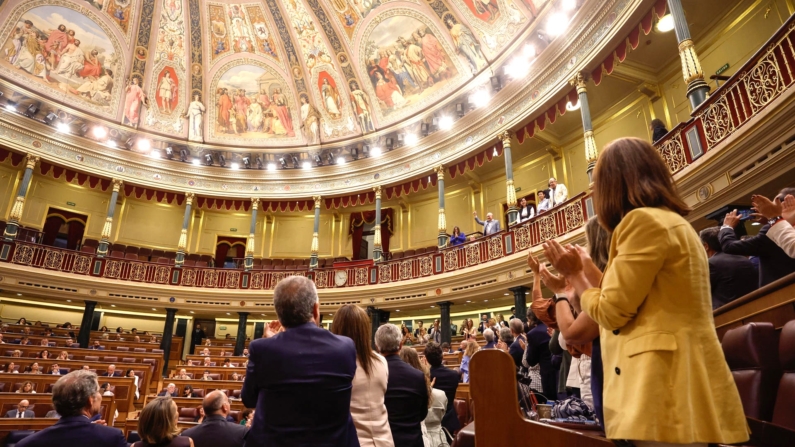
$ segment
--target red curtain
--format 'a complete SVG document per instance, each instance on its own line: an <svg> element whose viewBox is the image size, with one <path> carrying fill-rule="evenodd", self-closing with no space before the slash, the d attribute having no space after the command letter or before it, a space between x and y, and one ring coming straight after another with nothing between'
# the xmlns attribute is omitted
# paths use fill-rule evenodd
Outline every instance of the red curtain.
<svg viewBox="0 0 795 447"><path fill-rule="evenodd" d="M368 211L351 214L350 227L349 233L352 237L353 260L358 260L361 247L363 228L365 224L375 224L375 210ZM391 208L381 209L381 231L382 249L383 253L389 253L389 242L390 238L393 233L393 211Z"/></svg>
<svg viewBox="0 0 795 447"><path fill-rule="evenodd" d="M50 208L43 228L43 244L48 245L54 245L59 233L61 227L64 223L68 223L67 240L67 249L77 249L78 244L82 241L86 223L87 217L84 215L58 209Z"/></svg>
<svg viewBox="0 0 795 447"><path fill-rule="evenodd" d="M69 223L67 238L67 249L76 250L79 243L82 241L84 233L85 228L85 224L80 221L74 220Z"/></svg>
<svg viewBox="0 0 795 447"><path fill-rule="evenodd" d="M215 265L216 268L222 268L231 248L234 247L241 246L245 251L246 242L246 238L238 237L218 237L216 246ZM233 255L238 251L233 250Z"/></svg>
<svg viewBox="0 0 795 447"><path fill-rule="evenodd" d="M58 235L60 228L66 220L62 216L58 215L52 215L48 216L43 227L43 238L42 242L44 245L53 246Z"/></svg>

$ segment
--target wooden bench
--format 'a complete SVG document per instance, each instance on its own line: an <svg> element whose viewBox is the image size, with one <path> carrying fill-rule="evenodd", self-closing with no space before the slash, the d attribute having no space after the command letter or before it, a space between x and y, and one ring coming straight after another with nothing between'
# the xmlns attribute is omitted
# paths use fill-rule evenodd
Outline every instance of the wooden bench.
<svg viewBox="0 0 795 447"><path fill-rule="evenodd" d="M205 395L214 390L218 389L227 391L226 394L232 399L239 399L240 393L242 389L243 383L242 381L217 380L209 381L204 381L193 379L169 379L163 381L163 390L170 383L174 383L180 395L185 385L189 385L195 390L201 390L200 394ZM159 394L162 390L158 390Z"/></svg>
<svg viewBox="0 0 795 447"><path fill-rule="evenodd" d="M203 376L204 371L209 371L214 380L232 380L231 377L234 372L237 372L239 376L243 377L246 373L246 367L236 367L228 368L217 366L213 367L191 366L184 365L176 368L171 371L171 378L178 374L181 369L185 369L187 374L191 375L195 381Z"/></svg>
<svg viewBox="0 0 795 447"><path fill-rule="evenodd" d="M44 418L49 411L54 410L52 403L52 394L48 393L38 393L34 394L28 393L15 393L4 392L0 394L0 411L3 417L9 410L16 410L19 402L24 399L29 401L30 406L28 409L34 411L35 418ZM114 396L103 396L100 412L102 419L107 421L109 425L116 410L116 401Z"/></svg>
<svg viewBox="0 0 795 447"><path fill-rule="evenodd" d="M121 417L134 409L134 383L133 378L119 377L104 377L99 378L101 383L109 382L115 395L115 403ZM29 381L33 384L37 393L50 393L55 382L63 376L53 375L11 374L1 373L0 380L4 391L11 391L18 383ZM19 396L20 394L13 393Z"/></svg>
<svg viewBox="0 0 795 447"><path fill-rule="evenodd" d="M143 342L133 342L131 336L123 341L103 340L98 337L92 337L88 345L92 345L94 341L100 341L100 345L103 346L105 351L117 351L140 352L147 353L163 357L163 352L160 348L160 343L155 344ZM38 349L63 350L78 349L70 347L77 343L75 339L72 345L66 346L66 338L54 337L47 337L36 335L29 335L28 337L31 344L26 346L40 347ZM169 359L177 360L181 359L181 342L176 344L172 342ZM3 333L4 341L11 346L16 346L15 340L20 338L25 335L10 333ZM45 347L40 344L45 337L51 344L54 342L56 346Z"/></svg>
<svg viewBox="0 0 795 447"><path fill-rule="evenodd" d="M206 348L210 353L210 357L215 357L232 356L234 352L235 348L234 346L229 347L225 346L209 346L211 347L203 346L196 346L192 355L205 356L201 353Z"/></svg>
<svg viewBox="0 0 795 447"><path fill-rule="evenodd" d="M215 362L217 366L221 366L225 359L230 359L230 363L236 363L241 365L248 360L246 357L240 356L235 357L233 356L210 356L211 362ZM187 355L184 363L188 366L193 362L193 366L202 366L205 356L197 355Z"/></svg>
<svg viewBox="0 0 795 447"><path fill-rule="evenodd" d="M778 331L789 321L795 319L795 272L769 284L714 310L713 314L718 336L722 339L724 334L729 330L753 322L771 322Z"/></svg>

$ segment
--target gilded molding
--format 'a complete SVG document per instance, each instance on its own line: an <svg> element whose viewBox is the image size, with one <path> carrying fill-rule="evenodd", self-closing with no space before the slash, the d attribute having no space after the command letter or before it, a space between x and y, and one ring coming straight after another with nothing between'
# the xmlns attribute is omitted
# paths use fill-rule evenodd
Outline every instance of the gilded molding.
<svg viewBox="0 0 795 447"><path fill-rule="evenodd" d="M314 232L312 237L311 246L311 253L313 256L317 256L319 250L319 246L318 233Z"/></svg>
<svg viewBox="0 0 795 447"><path fill-rule="evenodd" d="M187 229L182 228L178 242L178 251L185 251L187 246Z"/></svg>
<svg viewBox="0 0 795 447"><path fill-rule="evenodd" d="M24 207L25 201L25 196L21 196L17 195L16 197L9 216L9 220L12 222L18 222L21 218Z"/></svg>
<svg viewBox="0 0 795 447"><path fill-rule="evenodd" d="M687 85L697 80L703 80L704 78L702 68L694 47L694 42L690 39L686 39L679 44L679 53L681 61L684 80Z"/></svg>
<svg viewBox="0 0 795 447"><path fill-rule="evenodd" d="M185 195L186 202L186 206L192 206L195 195L193 192L186 192Z"/></svg>
<svg viewBox="0 0 795 447"><path fill-rule="evenodd" d="M322 197L318 195L319 196L313 196L314 204L314 206L317 210L317 208L321 208L321 205Z"/></svg>
<svg viewBox="0 0 795 447"><path fill-rule="evenodd" d="M444 180L444 175L445 169L443 165L441 165L434 168L434 171L437 175L438 180Z"/></svg>
<svg viewBox="0 0 795 447"><path fill-rule="evenodd" d="M506 200L510 209L516 209L517 198L513 179L506 180L506 185L507 193Z"/></svg>
<svg viewBox="0 0 795 447"><path fill-rule="evenodd" d="M120 192L120 190L123 185L123 180L117 179L115 177L112 181L113 187L112 192L116 193Z"/></svg>
<svg viewBox="0 0 795 447"><path fill-rule="evenodd" d="M380 185L376 185L378 186L373 187L373 191L375 191L375 197L377 200L381 199L382 196L380 195L382 194Z"/></svg>
<svg viewBox="0 0 795 447"><path fill-rule="evenodd" d="M109 240L111 233L112 228L113 218L112 216L108 216L105 221L103 227L101 234L101 238L104 242L105 241Z"/></svg>
<svg viewBox="0 0 795 447"><path fill-rule="evenodd" d="M252 211L256 211L257 210L259 205L260 199L255 197L256 198L251 198L251 203L252 201L251 207Z"/></svg>
<svg viewBox="0 0 795 447"><path fill-rule="evenodd" d="M26 169L34 169L37 164L39 163L40 159L40 157L35 155L29 154L26 157Z"/></svg>
<svg viewBox="0 0 795 447"><path fill-rule="evenodd" d="M446 225L446 218L445 209L443 208L439 208L438 221L438 229L440 233L446 233L447 226Z"/></svg>
<svg viewBox="0 0 795 447"><path fill-rule="evenodd" d="M585 153L586 162L591 163L596 161L598 157L598 151L594 136L594 131L584 131Z"/></svg>
<svg viewBox="0 0 795 447"><path fill-rule="evenodd" d="M374 248L380 249L382 246L381 230L381 226L379 222L376 222L376 223L373 228L374 234L374 244L373 242Z"/></svg>
<svg viewBox="0 0 795 447"><path fill-rule="evenodd" d="M255 248L255 237L254 233L250 233L247 240L245 257L248 258L253 257L254 252Z"/></svg>

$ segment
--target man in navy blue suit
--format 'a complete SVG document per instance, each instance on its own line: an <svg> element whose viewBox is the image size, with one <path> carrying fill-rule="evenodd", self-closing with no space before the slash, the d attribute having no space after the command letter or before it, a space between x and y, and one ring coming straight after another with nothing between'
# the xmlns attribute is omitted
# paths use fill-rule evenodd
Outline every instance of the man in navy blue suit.
<svg viewBox="0 0 795 447"><path fill-rule="evenodd" d="M443 365L443 352L439 345L434 342L429 342L426 346L424 351L425 357L430 367L430 376L434 383L433 387L444 392L448 400L446 411L442 421L442 426L452 435L461 428L456 409L454 403L458 385L460 381L460 374L453 370L448 368ZM448 438L448 443L453 441Z"/></svg>
<svg viewBox="0 0 795 447"><path fill-rule="evenodd" d="M56 411L62 416L55 424L25 438L17 443L17 447L49 447L61 445L67 446L78 445L87 445L109 447L128 447L121 430L96 423L91 423L91 418L99 414L102 400L96 374L86 370L76 370L60 378L53 387L52 394L52 401Z"/></svg>
<svg viewBox="0 0 795 447"><path fill-rule="evenodd" d="M267 326L263 339L253 340L249 346L249 361L241 395L244 406L257 409L245 443L245 447L304 447L359 447L358 437L350 413L352 381L356 370L356 350L351 338L338 336L319 327L319 301L314 283L305 277L291 276L279 282L274 292L274 305L278 319Z"/></svg>
<svg viewBox="0 0 795 447"><path fill-rule="evenodd" d="M427 417L429 398L424 374L403 361L398 354L402 344L402 338L400 330L394 324L385 324L378 328L375 337L375 342L378 349L387 361L389 378L384 400L395 447L424 447L421 424Z"/></svg>

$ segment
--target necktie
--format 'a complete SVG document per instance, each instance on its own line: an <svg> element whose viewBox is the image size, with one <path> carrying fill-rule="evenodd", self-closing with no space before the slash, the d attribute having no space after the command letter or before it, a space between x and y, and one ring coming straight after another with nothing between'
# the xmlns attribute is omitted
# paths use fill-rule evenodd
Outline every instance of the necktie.
<svg viewBox="0 0 795 447"><path fill-rule="evenodd" d="M22 412L18 412L18 414L17 418L23 418L23 414Z"/></svg>

